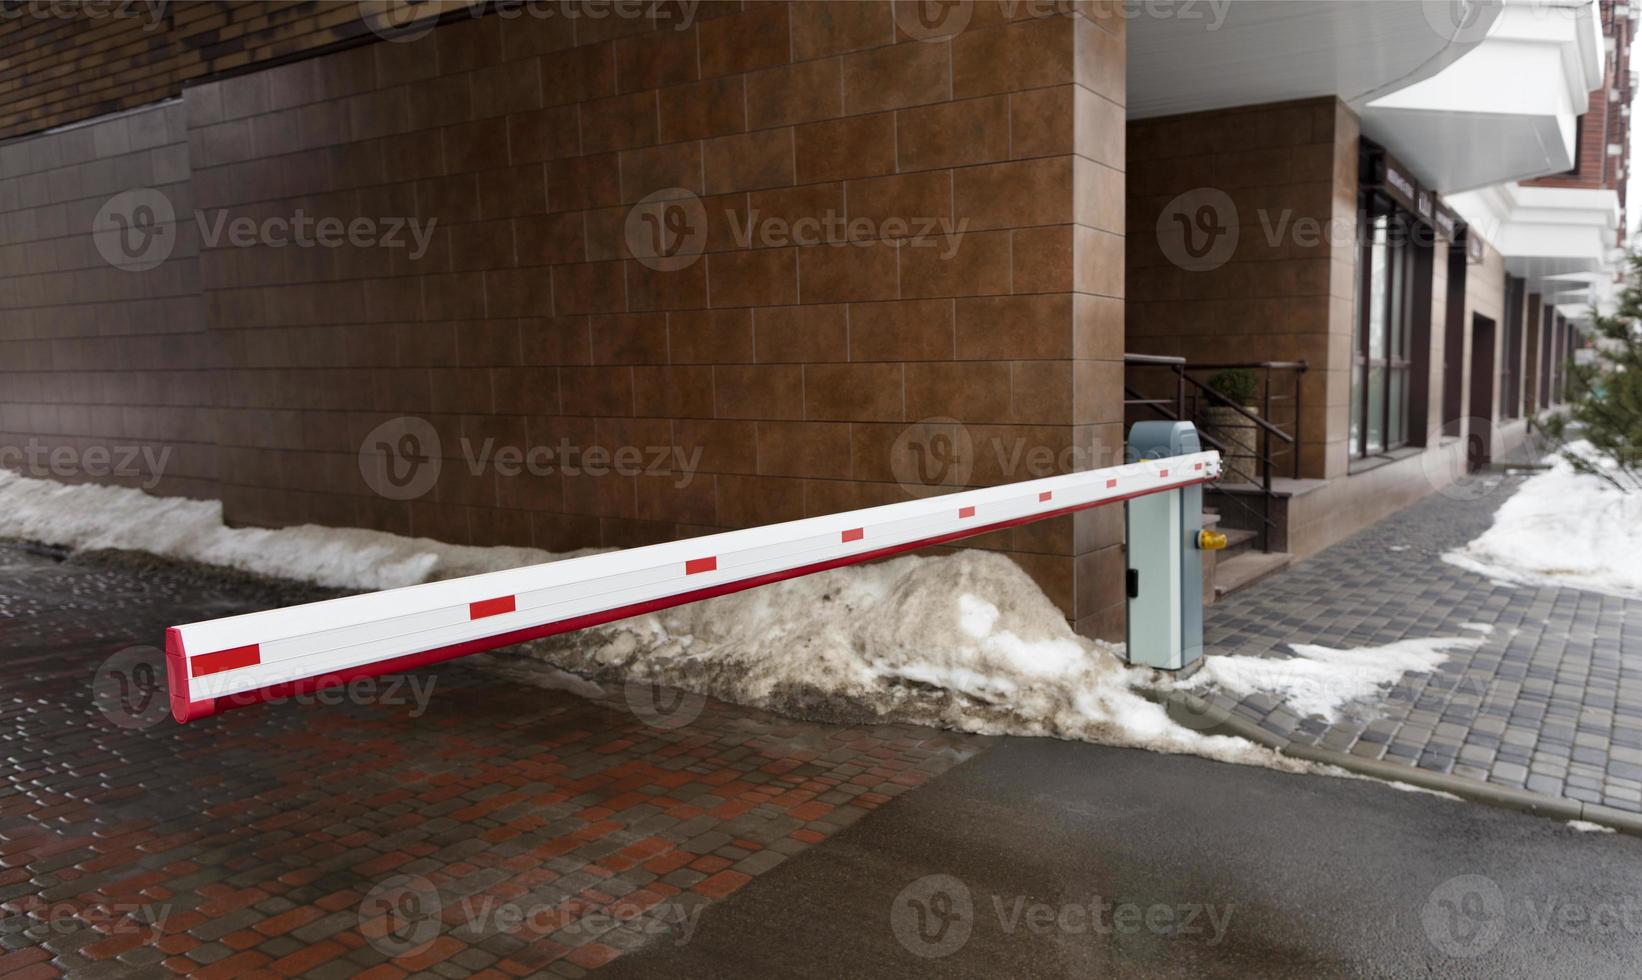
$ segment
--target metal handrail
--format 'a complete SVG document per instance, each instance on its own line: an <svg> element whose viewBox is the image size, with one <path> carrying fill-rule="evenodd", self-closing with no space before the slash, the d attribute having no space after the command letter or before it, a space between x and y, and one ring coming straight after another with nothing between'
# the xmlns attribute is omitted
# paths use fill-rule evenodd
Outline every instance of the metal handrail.
<svg viewBox="0 0 1642 980"><path fill-rule="evenodd" d="M1175 421L1187 418L1186 396L1189 383L1195 403L1228 407L1267 436L1262 446L1259 439L1250 452L1239 446L1239 458L1246 455L1256 463L1257 473L1245 473L1234 462L1225 445L1208 432L1200 430L1199 435L1205 444L1222 452L1224 470L1242 476L1260 488L1262 500L1258 511L1231 494L1225 498L1259 521L1265 532L1261 534L1263 550L1270 551L1270 531L1277 526L1271 515L1271 502L1275 495L1272 482L1279 454L1288 453L1291 473L1297 479L1300 473L1299 447L1302 439L1302 379L1309 366L1307 361L1189 362L1184 357L1152 354L1124 354L1126 366L1167 368L1176 378L1173 398L1147 398L1125 383L1125 405L1144 408ZM1263 372L1262 414L1256 414L1187 372L1244 369ZM1293 433L1288 432L1272 421L1272 404L1293 401ZM1293 395L1273 394L1272 372L1294 372Z"/></svg>

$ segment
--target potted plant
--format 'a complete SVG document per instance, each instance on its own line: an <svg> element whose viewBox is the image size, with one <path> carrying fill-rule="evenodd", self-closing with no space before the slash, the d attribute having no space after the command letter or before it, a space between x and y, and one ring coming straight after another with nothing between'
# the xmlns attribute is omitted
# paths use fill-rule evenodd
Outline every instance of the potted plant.
<svg viewBox="0 0 1642 980"><path fill-rule="evenodd" d="M1206 432L1224 447L1222 483L1254 482L1257 472L1258 429L1252 421L1230 405L1211 399L1203 408L1203 421ZM1247 368L1235 368L1222 371L1212 376L1207 383L1208 387L1233 405L1239 406L1251 415L1257 414L1254 403L1260 384L1257 373Z"/></svg>

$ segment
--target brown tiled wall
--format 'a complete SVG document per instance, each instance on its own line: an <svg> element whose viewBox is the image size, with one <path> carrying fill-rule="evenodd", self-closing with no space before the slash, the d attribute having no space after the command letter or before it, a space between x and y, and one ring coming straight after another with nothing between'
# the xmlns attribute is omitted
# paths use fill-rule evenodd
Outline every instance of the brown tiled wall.
<svg viewBox="0 0 1642 980"><path fill-rule="evenodd" d="M212 411L218 391L199 288L196 242L185 234L162 266L144 273L116 269L102 258L90 235L94 216L111 195L137 188L157 188L185 212L191 197L183 105L174 102L0 148L0 459L32 475L78 480L112 468L114 482L151 486L158 493L211 497L217 495ZM141 450L162 466L144 465ZM51 462L55 451L67 462Z"/></svg>
<svg viewBox="0 0 1642 980"><path fill-rule="evenodd" d="M370 35L358 3L308 0L98 0L85 4L52 0L8 0L0 14L0 139L34 132L176 97L191 80Z"/></svg>
<svg viewBox="0 0 1642 980"><path fill-rule="evenodd" d="M1033 5L986 3L959 35L923 42L904 33L890 3L704 5L688 27L617 19L461 17L414 41L372 44L186 89L193 195L206 218L324 216L436 220L431 249L414 261L405 249L202 246L197 270L223 382L218 438L225 512L232 522L362 525L462 542L624 546L904 499L892 453L962 428L974 448L968 485L1040 476L1017 461L1048 450L1053 469L1103 463L1120 451L1124 196L1124 21L1101 13L1036 17ZM1013 554L1084 631L1122 635L1121 514L1109 508L992 535L979 544ZM668 445L702 452L699 472L682 488L676 475L511 477L469 473L462 447ZM440 435L445 462L433 491L407 504L374 495L361 475L357 448L377 423L406 414L427 419ZM652 192L681 187L701 197L710 228L706 255L676 271L656 271L632 257L624 230L633 204ZM791 218L822 215L945 220L964 233L928 248L886 235L800 246L735 240L730 227L753 213Z"/></svg>
<svg viewBox="0 0 1642 980"><path fill-rule="evenodd" d="M1302 475L1320 478L1343 472L1349 388L1348 365L1355 258L1349 244L1355 231L1358 122L1337 99L1327 98L1132 121L1128 127L1130 173L1128 259L1127 335L1129 352L1183 356L1195 362L1308 361L1303 390ZM1163 209L1178 195L1205 186L1226 192L1236 209L1240 235L1230 260L1215 269L1194 271L1178 267L1163 253L1156 228ZM1311 237L1293 233L1309 226Z"/></svg>

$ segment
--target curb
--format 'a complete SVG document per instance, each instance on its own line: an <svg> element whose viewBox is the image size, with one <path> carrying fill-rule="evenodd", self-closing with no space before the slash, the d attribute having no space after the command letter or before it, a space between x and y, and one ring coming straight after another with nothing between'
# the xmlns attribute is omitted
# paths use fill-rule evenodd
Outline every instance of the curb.
<svg viewBox="0 0 1642 980"><path fill-rule="evenodd" d="M1560 820L1579 820L1608 826L1621 833L1642 837L1642 815L1594 804L1358 756L1344 752L1296 742L1265 729L1249 719L1228 712L1189 692L1147 689L1137 692L1163 706L1170 717L1179 722L1184 715L1188 726L1204 734L1233 735L1260 744L1290 758L1337 767L1364 776L1445 792L1468 800Z"/></svg>

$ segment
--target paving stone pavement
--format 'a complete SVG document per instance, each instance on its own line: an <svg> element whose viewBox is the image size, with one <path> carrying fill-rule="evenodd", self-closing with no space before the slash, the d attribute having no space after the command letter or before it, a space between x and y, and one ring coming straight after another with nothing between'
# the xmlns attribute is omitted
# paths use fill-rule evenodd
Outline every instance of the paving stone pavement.
<svg viewBox="0 0 1642 980"><path fill-rule="evenodd" d="M1339 648L1375 647L1414 637L1478 637L1465 624L1493 626L1477 650L1457 650L1435 674L1407 675L1376 702L1356 707L1334 725L1317 716L1300 718L1290 706L1266 695L1214 697L1218 710L1233 710L1281 736L1367 757L1642 813L1642 602L1571 588L1510 586L1442 562L1442 553L1464 545L1490 527L1494 513L1527 476L1488 473L1450 492L1435 494L1265 581L1227 597L1205 610L1205 642L1211 654L1283 656L1292 642Z"/></svg>
<svg viewBox="0 0 1642 980"><path fill-rule="evenodd" d="M323 597L316 591L126 555L54 556L0 542L0 752L0 974L6 979L57 976L349 977L582 975L632 948L685 936L701 909L979 750L990 739L905 726L850 728L797 722L749 709L643 689L641 702L620 693L602 701L520 685L456 663L415 673L421 687L390 681L352 686L340 703L259 705L180 726L169 719L157 649L129 652L132 645L159 643L165 626Z"/></svg>

